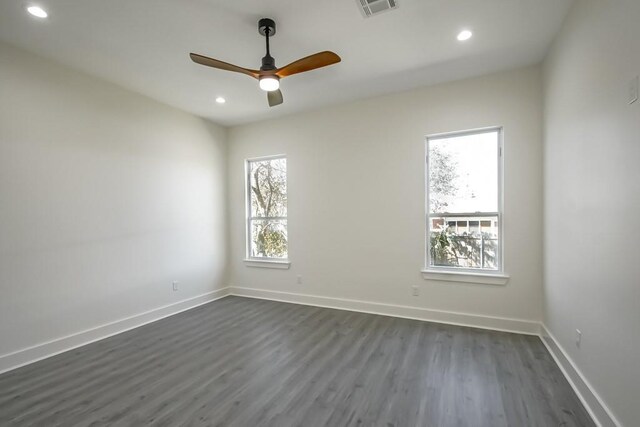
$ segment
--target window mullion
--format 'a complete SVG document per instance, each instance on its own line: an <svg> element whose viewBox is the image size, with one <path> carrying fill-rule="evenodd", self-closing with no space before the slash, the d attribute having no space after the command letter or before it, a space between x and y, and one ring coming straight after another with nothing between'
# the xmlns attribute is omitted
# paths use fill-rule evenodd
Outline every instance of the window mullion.
<svg viewBox="0 0 640 427"><path fill-rule="evenodd" d="M251 220L265 220L270 221L287 220L287 218L286 216L274 217L264 217L256 216L252 216L248 218Z"/></svg>
<svg viewBox="0 0 640 427"><path fill-rule="evenodd" d="M451 217L480 217L499 216L500 212L483 212L467 213L469 212L462 213L448 212L446 213L429 213L428 216L433 218L437 218L444 217L442 218Z"/></svg>

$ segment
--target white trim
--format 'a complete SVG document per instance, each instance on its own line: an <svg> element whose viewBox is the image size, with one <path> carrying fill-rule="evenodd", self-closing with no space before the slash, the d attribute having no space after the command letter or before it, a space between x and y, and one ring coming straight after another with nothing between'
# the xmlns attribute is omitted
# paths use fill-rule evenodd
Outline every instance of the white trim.
<svg viewBox="0 0 640 427"><path fill-rule="evenodd" d="M216 300L229 295L229 288L224 288L166 305L141 313L69 335L0 356L0 374L37 361L98 341L179 313Z"/></svg>
<svg viewBox="0 0 640 427"><path fill-rule="evenodd" d="M286 158L287 154L285 153L281 153L283 154L268 155L264 156L260 156L248 158L245 159L246 162L264 161L277 159L282 158Z"/></svg>
<svg viewBox="0 0 640 427"><path fill-rule="evenodd" d="M479 273L463 271L437 270L433 269L422 270L422 275L425 280L442 281L483 284L492 285L506 285L510 277L509 275L502 273L488 274L490 273Z"/></svg>
<svg viewBox="0 0 640 427"><path fill-rule="evenodd" d="M459 137L473 135L477 134L490 133L496 130L503 128L503 126L490 126L484 127L471 129L460 131L450 131L433 134L426 135L427 138L432 139L445 139L453 137Z"/></svg>
<svg viewBox="0 0 640 427"><path fill-rule="evenodd" d="M266 268L277 269L290 269L291 262L287 260L263 259L244 259L243 262L248 267Z"/></svg>
<svg viewBox="0 0 640 427"><path fill-rule="evenodd" d="M428 213L428 218L437 218L448 217L452 218L477 217L496 217L500 215L500 212L489 212L481 211L483 212L477 211L479 212L457 212L453 213L447 212L438 212Z"/></svg>
<svg viewBox="0 0 640 427"><path fill-rule="evenodd" d="M622 425L615 417L611 411L567 353L551 333L543 322L541 325L541 339L578 397L595 423L600 427L622 427Z"/></svg>
<svg viewBox="0 0 640 427"><path fill-rule="evenodd" d="M339 298L325 297L312 295L233 286L229 288L231 295L292 303L352 311L426 321L472 327L538 336L540 332L540 325L538 321L533 320L506 318L456 312L382 303Z"/></svg>

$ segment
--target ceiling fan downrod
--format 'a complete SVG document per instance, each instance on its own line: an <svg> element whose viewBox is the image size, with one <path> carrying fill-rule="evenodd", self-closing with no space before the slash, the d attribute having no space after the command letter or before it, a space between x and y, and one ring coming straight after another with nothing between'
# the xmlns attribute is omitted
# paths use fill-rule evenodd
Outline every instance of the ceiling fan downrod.
<svg viewBox="0 0 640 427"><path fill-rule="evenodd" d="M259 33L265 37L266 41L266 55L262 59L262 65L260 69L264 71L276 70L275 60L270 54L269 37L275 35L276 29L275 22L271 19L267 18L259 19L258 25Z"/></svg>

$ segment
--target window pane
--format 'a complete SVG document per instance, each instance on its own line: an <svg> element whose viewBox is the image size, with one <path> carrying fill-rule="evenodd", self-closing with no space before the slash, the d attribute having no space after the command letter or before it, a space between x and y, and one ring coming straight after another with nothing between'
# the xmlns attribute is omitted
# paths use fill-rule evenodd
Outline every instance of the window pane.
<svg viewBox="0 0 640 427"><path fill-rule="evenodd" d="M288 258L287 243L287 220L250 220L251 240L250 257Z"/></svg>
<svg viewBox="0 0 640 427"><path fill-rule="evenodd" d="M287 211L286 161L285 158L274 159L261 161L253 161L249 163L249 168L251 193L251 217L287 217Z"/></svg>
<svg viewBox="0 0 640 427"><path fill-rule="evenodd" d="M430 266L439 266L497 270L498 266L498 247L499 239L498 220L497 216L483 216L464 218L446 217L430 217L430 233L429 237L430 257ZM460 228L459 223L482 224L480 231L477 225L469 228Z"/></svg>
<svg viewBox="0 0 640 427"><path fill-rule="evenodd" d="M499 131L493 131L484 133L433 139L428 140L428 169L429 213L435 213L456 212L460 213L489 212L498 212L498 145Z"/></svg>

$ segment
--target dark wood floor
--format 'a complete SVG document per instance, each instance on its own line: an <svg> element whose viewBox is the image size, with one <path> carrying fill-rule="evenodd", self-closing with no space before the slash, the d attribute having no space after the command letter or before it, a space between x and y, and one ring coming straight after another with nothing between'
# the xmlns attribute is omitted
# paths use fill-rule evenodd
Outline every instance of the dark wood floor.
<svg viewBox="0 0 640 427"><path fill-rule="evenodd" d="M71 426L211 425L216 426L434 426L489 426L590 426L594 425L539 338L535 337L343 311L236 297L229 297L87 346L41 361L0 376L0 425Z"/></svg>

